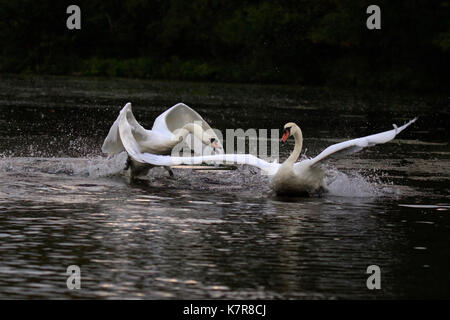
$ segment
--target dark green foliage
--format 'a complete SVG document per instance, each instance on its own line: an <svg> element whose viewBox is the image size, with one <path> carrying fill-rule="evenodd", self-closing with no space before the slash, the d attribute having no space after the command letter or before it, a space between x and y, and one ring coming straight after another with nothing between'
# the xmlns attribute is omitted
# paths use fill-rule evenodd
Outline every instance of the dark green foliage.
<svg viewBox="0 0 450 320"><path fill-rule="evenodd" d="M168 79L245 82L290 83L308 85L325 85L370 86L396 88L447 89L449 84L448 67L450 52L450 1L409 0L397 1L380 0L375 3L382 8L382 29L370 31L366 27L366 7L374 2L361 0L271 1L168 0L160 1L128 0L53 1L15 0L0 0L0 72L70 74ZM81 30L71 31L66 28L66 7L74 3L80 6L82 15Z"/></svg>

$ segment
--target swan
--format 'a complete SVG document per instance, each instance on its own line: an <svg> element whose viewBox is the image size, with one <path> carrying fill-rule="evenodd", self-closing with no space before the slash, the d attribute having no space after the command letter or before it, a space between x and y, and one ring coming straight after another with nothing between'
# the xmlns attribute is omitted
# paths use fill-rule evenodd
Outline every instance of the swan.
<svg viewBox="0 0 450 320"><path fill-rule="evenodd" d="M308 195L314 192L327 190L326 185L323 178L325 173L321 165L330 159L357 152L367 147L388 142L395 138L398 134L417 120L417 118L415 118L398 128L394 123L394 129L371 135L334 144L328 147L315 157L296 162L300 155L303 144L303 135L299 126L292 122L288 123L284 126L281 141L285 143L287 139L292 136L295 141L295 146L293 151L290 155L283 163L273 162L268 162L250 154L231 154L209 155L190 157L163 156L146 153L142 155L142 161L156 165L163 165L198 164L204 162L211 161L232 162L238 164L244 164L258 167L262 173L268 175L271 189L277 194L282 195Z"/></svg>
<svg viewBox="0 0 450 320"><path fill-rule="evenodd" d="M118 117L112 125L106 138L102 146L102 152L107 153L110 157L121 152L126 151L128 155L127 163L125 169L131 168L131 177L134 178L141 175L145 175L154 165L144 162L141 157L141 153L148 153L162 155L166 155L171 153L173 148L184 140L192 150L192 146L190 135L192 135L194 140L198 140L203 144L213 148L214 152L219 153L223 153L223 148L220 140L205 120L195 111L183 103L179 103L170 108L156 118L151 130L147 130L140 125L136 120L132 112L131 103L127 103L120 112ZM174 175L169 166L164 166L171 176Z"/></svg>

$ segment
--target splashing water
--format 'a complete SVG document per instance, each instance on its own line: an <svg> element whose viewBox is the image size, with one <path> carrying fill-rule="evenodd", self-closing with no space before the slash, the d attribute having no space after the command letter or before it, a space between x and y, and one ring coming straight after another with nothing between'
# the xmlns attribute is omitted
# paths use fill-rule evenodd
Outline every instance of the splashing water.
<svg viewBox="0 0 450 320"><path fill-rule="evenodd" d="M350 197L376 197L384 195L390 188L381 182L379 177L374 174L374 175L367 177L362 176L359 172L353 172L349 174L344 173L335 169L328 169L325 178L325 182L331 195L335 196Z"/></svg>
<svg viewBox="0 0 450 320"><path fill-rule="evenodd" d="M124 168L127 157L126 153L122 153L114 157L108 159L100 157L93 158L88 160L86 166L73 165L72 170L73 174L87 176L95 178L104 177L114 176L120 174Z"/></svg>
<svg viewBox="0 0 450 320"><path fill-rule="evenodd" d="M58 174L63 174L77 176L81 176L93 178L107 177L111 176L118 175L124 167L126 157L125 153L109 159L100 157L86 158L30 158L14 157L16 158L4 157L0 158L0 172L21 173L35 173Z"/></svg>
<svg viewBox="0 0 450 320"><path fill-rule="evenodd" d="M4 157L0 158L0 172L62 174L93 178L91 179L128 175L123 171L127 156L125 152L110 158L99 157L85 158L16 158ZM222 187L236 190L249 189L263 193L270 192L268 177L260 174L258 170L250 166L240 165L234 170L227 170L211 172L207 170L198 171L189 169L175 169L176 175L172 180L167 180L167 172L161 168L152 168L146 177L150 184L165 184L172 187L183 188L190 188L208 190L216 189L218 184ZM357 172L345 173L335 169L328 169L324 178L330 195L345 197L376 197L381 196L388 192L392 192L392 188L383 183L375 173L366 177Z"/></svg>
<svg viewBox="0 0 450 320"><path fill-rule="evenodd" d="M450 220L448 208L449 191L448 98L387 97L379 92L359 94L302 89L232 86L164 82L160 84L148 81L67 78L31 79L2 79L3 96L0 108L0 231L0 298L58 298L237 299L292 299L315 298L371 299L375 298L444 299L450 297L448 250ZM217 128L278 128L288 119L298 119L304 128L307 154L313 157L332 143L384 130L392 122L399 123L416 114L423 115L420 122L391 143L365 150L351 158L337 159L330 164L325 179L331 191L321 197L279 199L271 195L267 176L248 166L238 166L235 171L175 169L173 178L162 168L153 168L143 182L130 183L125 168L126 153L107 159L101 152L102 142L123 103L135 100L140 122L150 127L156 116L179 99L188 101ZM378 292L368 291L363 278L368 264L380 265L387 280ZM82 262L82 290L67 290L64 276L67 264ZM293 140L280 150L280 161L292 152Z"/></svg>

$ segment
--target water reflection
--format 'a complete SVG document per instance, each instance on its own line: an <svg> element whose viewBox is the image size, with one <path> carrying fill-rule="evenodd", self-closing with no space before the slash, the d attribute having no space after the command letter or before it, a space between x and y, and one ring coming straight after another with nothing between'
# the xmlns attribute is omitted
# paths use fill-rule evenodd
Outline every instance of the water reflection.
<svg viewBox="0 0 450 320"><path fill-rule="evenodd" d="M449 298L449 234L449 150L445 134L426 135L417 128L391 143L365 151L352 159L333 162L328 169L329 194L307 198L277 198L268 189L266 178L244 166L232 171L195 171L175 169L175 177L169 178L165 170L153 169L147 180L131 183L123 170L125 155L107 160L99 155L99 147L107 129L123 99L137 101L137 109L148 124L168 100L181 98L137 92L146 88L146 83L137 82L139 90L130 89L130 84L113 82L114 93L82 81L77 82L76 91L63 91L51 80L40 84L49 94L45 98L34 97L31 89L19 82L9 83L31 94L25 99L7 103L6 93L0 94L0 126L5 133L0 142L0 298L148 298L152 299L181 298L316 298ZM367 106L360 110L354 106L345 109L343 101L310 99L306 109L296 93L281 87L281 94L267 93L264 87L259 97L237 96L237 101L230 101L228 86L219 102L211 98L185 95L209 121L223 128L278 127L288 120L298 119L308 133L309 155L338 140L379 130L381 124L389 124L397 110L384 109L367 117ZM366 289L366 267L372 264L380 265L382 272L382 290L375 292ZM82 290L69 291L66 286L66 267L73 264L81 266ZM421 110L428 125L440 127L444 120L434 118L426 108L415 105L411 113ZM325 106L329 101L341 111L335 124ZM280 150L284 159L293 145L289 144ZM324 118L331 119L327 127L319 126ZM94 95L101 107L91 108ZM279 113L276 120L270 112L275 107ZM220 105L221 112L209 112ZM247 108L237 108L243 100Z"/></svg>

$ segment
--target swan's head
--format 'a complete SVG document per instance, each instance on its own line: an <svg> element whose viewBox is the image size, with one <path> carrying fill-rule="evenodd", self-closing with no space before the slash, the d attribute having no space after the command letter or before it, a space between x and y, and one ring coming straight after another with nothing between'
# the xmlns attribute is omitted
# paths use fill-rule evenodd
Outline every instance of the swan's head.
<svg viewBox="0 0 450 320"><path fill-rule="evenodd" d="M296 132L299 128L295 123L291 122L286 124L285 123L281 140L282 142L286 142L286 140Z"/></svg>
<svg viewBox="0 0 450 320"><path fill-rule="evenodd" d="M193 133L201 140L204 145L211 146L214 150L216 149L220 149L222 148L220 143L217 137L212 129L203 130L203 129L200 125L194 124L195 129Z"/></svg>
<svg viewBox="0 0 450 320"><path fill-rule="evenodd" d="M214 150L217 149L221 149L221 146L217 138L214 136L208 133L208 131L207 131L203 133L202 138L202 142L206 145L210 145Z"/></svg>
<svg viewBox="0 0 450 320"><path fill-rule="evenodd" d="M217 137L212 129L204 130L201 125L200 125L196 123L191 123L187 124L183 127L181 132L182 132L179 136L180 142L183 140L187 133L191 133L195 136L202 141L203 144L210 146L215 149L220 149L222 148L220 143Z"/></svg>

